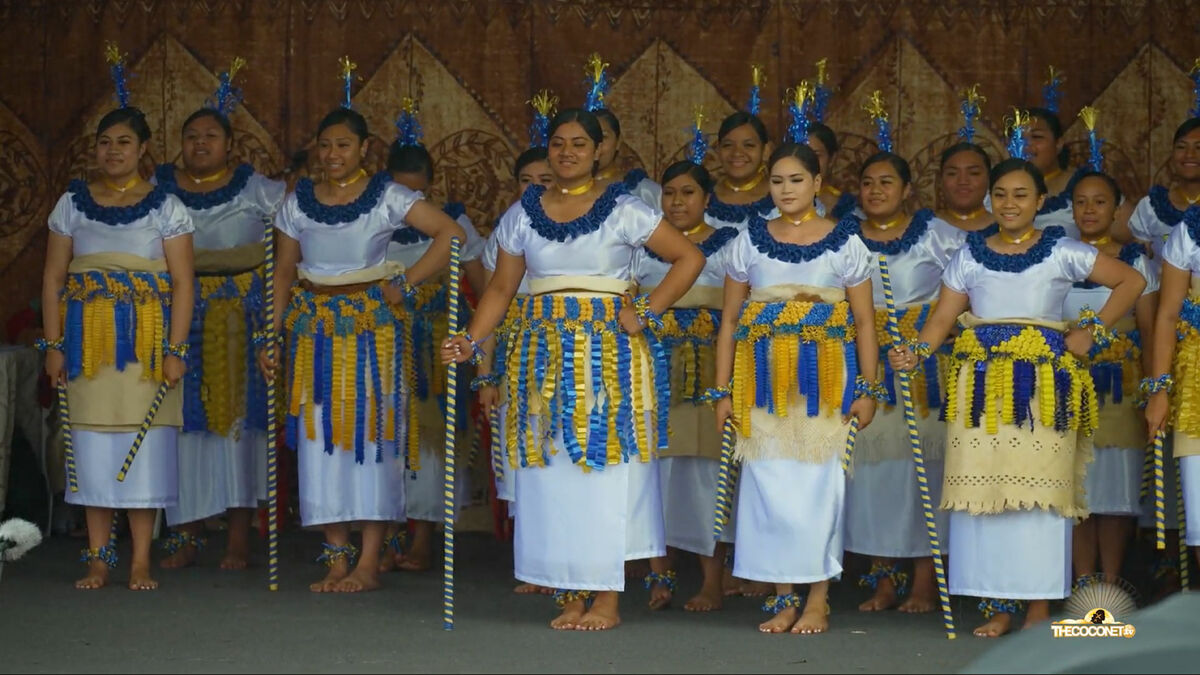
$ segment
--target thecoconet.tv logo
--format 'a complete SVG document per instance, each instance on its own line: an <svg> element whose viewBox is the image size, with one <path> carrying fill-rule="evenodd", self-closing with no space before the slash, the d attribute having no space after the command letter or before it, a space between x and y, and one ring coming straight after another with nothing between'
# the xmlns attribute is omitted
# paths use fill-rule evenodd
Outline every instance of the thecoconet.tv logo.
<svg viewBox="0 0 1200 675"><path fill-rule="evenodd" d="M1125 638L1131 638L1135 636L1136 630L1132 624L1120 622L1109 610L1102 608L1094 608L1086 613L1081 619L1065 619L1051 623L1052 635L1056 638L1078 637L1097 638L1108 637Z"/></svg>

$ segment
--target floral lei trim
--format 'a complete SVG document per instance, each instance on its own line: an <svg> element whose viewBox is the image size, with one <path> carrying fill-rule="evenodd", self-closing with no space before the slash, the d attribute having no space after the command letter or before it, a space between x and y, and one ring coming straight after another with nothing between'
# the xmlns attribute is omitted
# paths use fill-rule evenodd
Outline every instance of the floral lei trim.
<svg viewBox="0 0 1200 675"><path fill-rule="evenodd" d="M842 192L831 211L831 216L835 219L839 220L853 213L858 205L858 199L856 195L846 192Z"/></svg>
<svg viewBox="0 0 1200 675"><path fill-rule="evenodd" d="M728 243L734 240L739 233L739 229L732 227L721 227L716 230L706 239L696 245L705 257L709 258L724 247ZM645 251L650 258L659 262L667 262L648 248L644 247Z"/></svg>
<svg viewBox="0 0 1200 675"><path fill-rule="evenodd" d="M425 241L430 241L432 237L410 226L407 225L395 231L391 236L391 240L402 245L409 245ZM450 218L457 221L458 218L466 213L464 204L460 202L450 202L443 205L442 210Z"/></svg>
<svg viewBox="0 0 1200 675"><path fill-rule="evenodd" d="M646 171L640 168L636 168L629 171L623 178L623 182L628 190L634 190L643 180L647 180L649 177Z"/></svg>
<svg viewBox="0 0 1200 675"><path fill-rule="evenodd" d="M862 236L862 220L850 214L846 219L853 222L856 229L855 234L859 234L866 247L873 252L892 256L905 253L918 243L928 230L930 221L935 213L929 209L921 209L912 216L910 223L900 237L887 241L878 241Z"/></svg>
<svg viewBox="0 0 1200 675"><path fill-rule="evenodd" d="M1121 249L1118 255L1118 259L1128 265L1133 266L1137 259L1146 254L1144 247L1139 242L1131 242L1124 245ZM1094 289L1100 287L1100 284L1086 280L1081 282L1075 282L1072 287L1082 289Z"/></svg>
<svg viewBox="0 0 1200 675"><path fill-rule="evenodd" d="M315 196L313 182L310 177L301 178L296 185L295 192L301 211L310 218L320 223L332 225L354 221L372 210L379 202L386 188L392 182L392 178L385 172L380 172L371 177L367 187L359 197L350 203L342 205L327 205L320 202Z"/></svg>
<svg viewBox="0 0 1200 675"><path fill-rule="evenodd" d="M169 192L161 185L156 185L150 193L136 204L128 206L103 206L95 202L85 181L78 179L70 181L68 189L75 207L87 217L92 220L111 226L128 224L146 216L152 211L162 206Z"/></svg>
<svg viewBox="0 0 1200 675"><path fill-rule="evenodd" d="M206 210L230 202L242 192L254 170L250 164L242 163L234 169L232 177L225 186L209 192L196 192L183 189L176 181L175 164L162 164L157 167L155 174L156 182L180 199L187 208L194 210Z"/></svg>
<svg viewBox="0 0 1200 675"><path fill-rule="evenodd" d="M830 233L818 241L807 245L792 244L777 241L769 232L766 221L759 215L751 220L748 229L751 241L755 248L770 258L794 264L813 260L826 252L839 250L856 230L858 226L854 218L840 220Z"/></svg>
<svg viewBox="0 0 1200 675"><path fill-rule="evenodd" d="M541 198L545 191L545 186L532 185L527 189L521 199L521 204L531 222L532 229L540 236L551 241L564 242L596 231L612 213L617 205L617 198L628 192L624 182L616 182L609 185L586 213L571 221L560 223L548 218L541 204Z"/></svg>
<svg viewBox="0 0 1200 675"><path fill-rule="evenodd" d="M731 223L745 222L757 216L764 216L774 208L774 204L769 194L757 201L746 204L729 204L721 201L714 193L710 198L709 206L706 210L706 214L716 220Z"/></svg>
<svg viewBox="0 0 1200 675"><path fill-rule="evenodd" d="M1200 206L1193 206L1186 211L1183 217L1183 221L1187 228L1193 243L1200 244Z"/></svg>
<svg viewBox="0 0 1200 675"><path fill-rule="evenodd" d="M1150 203L1159 221L1166 225L1173 227L1181 222L1184 218L1185 212L1178 209L1170 201L1168 188L1161 185L1154 185L1148 193Z"/></svg>
<svg viewBox="0 0 1200 675"><path fill-rule="evenodd" d="M1052 252L1058 240L1066 236L1063 227L1051 226L1044 229L1038 242L1025 252L1018 254L1005 254L994 251L986 243L986 238L998 232L998 225L994 224L984 229L967 235L967 245L974 259L989 270L1019 273L1024 271L1048 258Z"/></svg>
<svg viewBox="0 0 1200 675"><path fill-rule="evenodd" d="M1071 203L1071 196L1076 185L1086 171L1085 169L1079 168L1075 172L1063 190L1058 194L1047 198L1042 208L1038 211L1038 215L1045 215L1059 211L1070 207Z"/></svg>

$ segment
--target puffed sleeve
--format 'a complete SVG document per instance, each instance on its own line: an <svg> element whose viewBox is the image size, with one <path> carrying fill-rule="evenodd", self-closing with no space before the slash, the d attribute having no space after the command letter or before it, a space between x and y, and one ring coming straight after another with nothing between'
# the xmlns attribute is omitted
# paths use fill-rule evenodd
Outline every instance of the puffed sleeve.
<svg viewBox="0 0 1200 675"><path fill-rule="evenodd" d="M461 249L460 256L462 261L466 262L481 259L485 245L484 241L468 216L464 214L457 217L456 222L464 229L466 241Z"/></svg>
<svg viewBox="0 0 1200 675"><path fill-rule="evenodd" d="M275 223L277 229L289 237L298 241L301 237L300 218L298 199L294 192L286 196L277 216Z"/></svg>
<svg viewBox="0 0 1200 675"><path fill-rule="evenodd" d="M518 201L512 205L502 217L493 234L495 240L498 247L510 255L521 256L525 255L526 235L529 228L523 223L524 209Z"/></svg>
<svg viewBox="0 0 1200 675"><path fill-rule="evenodd" d="M1148 194L1140 200L1137 205L1128 222L1129 229L1134 238L1139 240L1148 242L1154 240L1154 235L1150 230L1149 224L1151 220L1153 212L1153 207L1151 202L1151 198Z"/></svg>
<svg viewBox="0 0 1200 675"><path fill-rule="evenodd" d="M645 245L662 219L661 214L636 197L628 195L622 195L619 199L615 211L609 218L616 218L616 223L621 239L632 247L639 248Z"/></svg>
<svg viewBox="0 0 1200 675"><path fill-rule="evenodd" d="M662 188L654 181L648 178L641 179L632 192L655 211L661 214L662 208Z"/></svg>
<svg viewBox="0 0 1200 675"><path fill-rule="evenodd" d="M965 244L967 233L938 218L933 217L930 222L927 237L932 256L941 268L945 269L951 259Z"/></svg>
<svg viewBox="0 0 1200 675"><path fill-rule="evenodd" d="M1063 237L1056 242L1053 254L1057 259L1064 276L1072 282L1078 282L1085 281L1092 273L1099 251L1089 244Z"/></svg>
<svg viewBox="0 0 1200 675"><path fill-rule="evenodd" d="M752 252L753 248L748 231L743 230L732 243L724 247L725 251L722 261L724 265L724 274L738 283L749 283L749 272L752 262Z"/></svg>
<svg viewBox="0 0 1200 675"><path fill-rule="evenodd" d="M1190 234L1188 225L1185 221L1172 230L1162 251L1162 256L1164 261L1181 270L1192 271L1200 270L1200 265L1197 265L1197 247Z"/></svg>
<svg viewBox="0 0 1200 675"><path fill-rule="evenodd" d="M494 273L498 255L498 247L495 232L486 239L480 257L481 263L486 270Z"/></svg>
<svg viewBox="0 0 1200 675"><path fill-rule="evenodd" d="M263 214L272 214L278 211L286 194L286 184L282 181L273 180L254 172L250 178L250 193L255 204Z"/></svg>
<svg viewBox="0 0 1200 675"><path fill-rule="evenodd" d="M942 275L942 283L949 289L958 293L967 295L972 284L972 270L976 264L968 246L963 246L951 258Z"/></svg>
<svg viewBox="0 0 1200 675"><path fill-rule="evenodd" d="M161 208L161 217L158 222L161 235L163 239L168 239L194 232L194 226L189 212L179 199L173 195L167 195Z"/></svg>
<svg viewBox="0 0 1200 675"><path fill-rule="evenodd" d="M66 192L60 198L48 218L48 224L50 231L68 237L72 237L71 228L73 220L71 216L73 211L72 196L70 192Z"/></svg>
<svg viewBox="0 0 1200 675"><path fill-rule="evenodd" d="M1148 256L1143 254L1136 257L1132 265L1143 277L1146 281L1146 286L1143 295L1156 292L1160 290L1160 271L1159 266L1156 261L1151 260Z"/></svg>
<svg viewBox="0 0 1200 675"><path fill-rule="evenodd" d="M405 219L409 211L416 202L425 198L422 192L412 190L405 186L395 182L389 182L382 197L383 202L387 211L388 229L395 230L407 227Z"/></svg>
<svg viewBox="0 0 1200 675"><path fill-rule="evenodd" d="M851 235L847 240L841 251L841 267L839 274L842 285L846 288L855 287L871 279L875 266L874 256L871 252L857 235Z"/></svg>

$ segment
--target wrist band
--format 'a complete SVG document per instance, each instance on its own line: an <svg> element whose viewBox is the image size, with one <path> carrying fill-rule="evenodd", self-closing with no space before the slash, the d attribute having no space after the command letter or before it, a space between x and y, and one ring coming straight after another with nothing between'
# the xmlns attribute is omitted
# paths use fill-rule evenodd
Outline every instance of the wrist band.
<svg viewBox="0 0 1200 675"><path fill-rule="evenodd" d="M664 326L661 315L654 312L649 305L649 295L643 294L634 299L633 308L637 317L643 327L648 327L655 332L661 332Z"/></svg>
<svg viewBox="0 0 1200 675"><path fill-rule="evenodd" d="M884 402L887 398L886 388L882 384L877 382L873 383L869 382L860 374L856 379L854 389L854 395L855 399L868 398Z"/></svg>
<svg viewBox="0 0 1200 675"><path fill-rule="evenodd" d="M190 350L190 344L186 342L179 343L164 343L164 350L166 354L175 356L185 361L187 360Z"/></svg>
<svg viewBox="0 0 1200 675"><path fill-rule="evenodd" d="M470 386L473 391L477 391L486 386L498 387L501 382L499 374L493 373L485 374L479 375L472 379Z"/></svg>
<svg viewBox="0 0 1200 675"><path fill-rule="evenodd" d="M54 350L62 352L64 344L63 338L60 337L54 340L48 340L44 338L38 338L35 342L34 346L38 351L45 352L50 350Z"/></svg>

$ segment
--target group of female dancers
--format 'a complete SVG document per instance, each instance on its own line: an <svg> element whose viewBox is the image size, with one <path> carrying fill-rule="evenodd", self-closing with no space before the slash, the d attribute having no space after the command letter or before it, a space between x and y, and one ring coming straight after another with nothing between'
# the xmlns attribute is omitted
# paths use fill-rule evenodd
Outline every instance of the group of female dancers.
<svg viewBox="0 0 1200 675"><path fill-rule="evenodd" d="M829 181L838 140L802 90L785 141L775 143L754 106L724 118L715 137L720 179L703 167L709 144L698 118L687 158L669 166L656 183L640 171L617 175L620 121L605 105L602 67L584 106L555 112L549 95L536 96L532 144L514 166L520 193L485 242L456 205L435 206L424 198L435 168L407 102L383 173L364 170L369 129L347 100L316 126L321 179L301 178L291 192L245 165L230 166L232 72L222 73L221 90L183 124L180 162L161 166L148 182L137 171L151 133L142 114L124 99L96 128L96 181L74 181L51 213L43 292L45 369L57 386L68 435L68 502L86 507L89 540L80 588L100 588L117 562L114 511L127 510L133 542L129 588L155 589L150 550L156 510L166 509L168 568L190 565L205 542L203 521L227 513L226 569L246 567L251 513L265 497L266 389L281 384L286 443L296 451L301 522L324 530L322 593L376 589L383 571L428 568L442 501L442 428L452 415L462 441L475 431L464 404L450 411L445 362L470 362L478 401L490 423L496 492L515 518L515 574L523 592L552 592L560 609L554 629L603 630L617 626L628 561L648 560L652 608L672 602L681 551L699 556L703 584L685 609L714 611L736 579L769 590L762 632L821 633L829 628L829 581L840 577L845 550L872 558L863 610L934 611L941 552L947 554L950 593L980 597L986 621L974 634L1001 636L1024 609L1026 626L1044 620L1077 579L1117 579L1139 504L1144 447L1155 432L1173 429L1188 514L1200 518L1200 380L1193 370L1200 340L1200 207L1200 118L1188 119L1175 134L1172 187L1156 187L1134 209L1095 156L1088 168L1068 172L1059 117L1043 107L1016 114L1009 158L997 163L967 135L941 155L942 210L910 210L913 175L881 129L880 150L860 166L857 196L840 193ZM449 326L447 269L454 239L478 302L464 326ZM397 535L403 522L416 521L412 543Z"/></svg>

